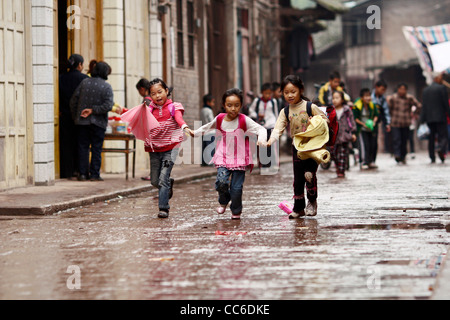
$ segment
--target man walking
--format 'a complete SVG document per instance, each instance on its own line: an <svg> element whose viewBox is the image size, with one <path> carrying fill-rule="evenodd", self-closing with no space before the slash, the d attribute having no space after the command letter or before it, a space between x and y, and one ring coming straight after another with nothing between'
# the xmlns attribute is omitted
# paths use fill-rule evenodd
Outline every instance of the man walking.
<svg viewBox="0 0 450 320"><path fill-rule="evenodd" d="M391 125L394 153L395 159L398 164L406 164L407 146L412 116L411 117L413 108L415 106L418 113L422 106L418 100L407 92L408 88L407 84L402 83L398 85L396 93L388 98L389 109L391 116Z"/></svg>
<svg viewBox="0 0 450 320"><path fill-rule="evenodd" d="M437 138L439 148L438 153L440 159L444 164L446 156L448 144L447 127L447 117L450 113L449 98L447 89L443 84L443 72L435 75L433 84L424 90L423 97L423 108L421 113L420 122L422 124L426 122L430 130L429 145L429 155L432 163L436 162L435 153L435 143Z"/></svg>

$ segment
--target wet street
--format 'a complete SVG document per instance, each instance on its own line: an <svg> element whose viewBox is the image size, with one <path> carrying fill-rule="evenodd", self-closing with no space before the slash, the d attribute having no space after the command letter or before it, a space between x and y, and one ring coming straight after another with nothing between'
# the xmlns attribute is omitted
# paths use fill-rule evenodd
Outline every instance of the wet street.
<svg viewBox="0 0 450 320"><path fill-rule="evenodd" d="M318 217L292 221L277 205L283 200L292 201L292 164L283 165L276 176L262 176L255 172L247 177L244 193L244 210L241 221L231 221L229 209L223 217L216 214L217 196L212 178L176 186L170 218L166 220L158 219L156 191L63 212L53 216L25 218L0 217L0 299L74 299L261 300L337 299L430 299L439 268L450 246L450 238L445 226L450 224L448 165L430 165L424 154L405 166L397 166L389 156L381 155L379 162L380 170L363 172L354 166L343 181L336 179L334 170L319 172L319 212ZM79 270L79 288L71 288L73 270Z"/></svg>

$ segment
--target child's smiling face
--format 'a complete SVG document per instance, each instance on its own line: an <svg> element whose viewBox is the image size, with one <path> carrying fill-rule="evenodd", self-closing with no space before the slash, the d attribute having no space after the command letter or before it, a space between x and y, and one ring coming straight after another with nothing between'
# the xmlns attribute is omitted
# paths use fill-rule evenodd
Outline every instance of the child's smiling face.
<svg viewBox="0 0 450 320"><path fill-rule="evenodd" d="M227 97L224 105L227 115L228 121L232 121L238 117L241 109L242 107L241 101L239 97L235 95L230 95L232 96Z"/></svg>
<svg viewBox="0 0 450 320"><path fill-rule="evenodd" d="M303 90L301 90L297 87L290 83L284 88L283 92L286 102L287 102L291 105L293 105L299 103L302 99L301 97L303 93Z"/></svg>
<svg viewBox="0 0 450 320"><path fill-rule="evenodd" d="M366 93L362 98L363 103L367 105L370 104L371 100L372 102L371 95L370 93Z"/></svg>
<svg viewBox="0 0 450 320"><path fill-rule="evenodd" d="M164 89L162 85L161 84L157 84L153 86L152 86L150 90L150 95L153 101L159 106L163 106L166 102L168 99L169 90L168 89Z"/></svg>

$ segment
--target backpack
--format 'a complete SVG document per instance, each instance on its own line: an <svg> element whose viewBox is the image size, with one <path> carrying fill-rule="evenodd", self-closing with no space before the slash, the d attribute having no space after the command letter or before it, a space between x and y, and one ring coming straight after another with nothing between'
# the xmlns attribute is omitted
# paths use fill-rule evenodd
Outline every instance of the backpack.
<svg viewBox="0 0 450 320"><path fill-rule="evenodd" d="M339 129L339 125L336 112L334 107L332 106L328 106L326 112L327 110L327 115L330 122L328 125L329 129L329 140L327 144L325 144L329 147L334 147L338 135ZM308 103L307 101L307 112L310 117L313 117L312 108L313 103L309 101ZM285 116L289 123L289 117L289 106L285 108L284 107Z"/></svg>
<svg viewBox="0 0 450 320"><path fill-rule="evenodd" d="M267 102L271 101L272 103L273 114L277 117L278 117L278 102L274 99L272 99ZM260 104L262 101L261 97L260 99L259 97L256 104L256 110L255 110L257 115L259 115L259 112Z"/></svg>

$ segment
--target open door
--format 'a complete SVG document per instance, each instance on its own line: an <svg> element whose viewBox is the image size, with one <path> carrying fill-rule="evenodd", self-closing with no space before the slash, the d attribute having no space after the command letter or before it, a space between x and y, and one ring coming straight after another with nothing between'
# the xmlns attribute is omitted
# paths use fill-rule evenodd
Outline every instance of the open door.
<svg viewBox="0 0 450 320"><path fill-rule="evenodd" d="M67 61L70 55L74 53L82 55L85 60L84 66L85 68L84 73L88 73L89 62L94 59L98 61L103 60L102 14L103 9L102 0L89 1L79 0L54 0L54 14L55 26L59 27L55 28L54 41L54 67L55 101L55 174L56 179L60 179L60 161L61 157L60 153L59 100L59 75L67 71ZM73 23L74 28L68 28L67 22L70 18Z"/></svg>

